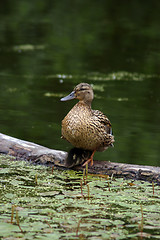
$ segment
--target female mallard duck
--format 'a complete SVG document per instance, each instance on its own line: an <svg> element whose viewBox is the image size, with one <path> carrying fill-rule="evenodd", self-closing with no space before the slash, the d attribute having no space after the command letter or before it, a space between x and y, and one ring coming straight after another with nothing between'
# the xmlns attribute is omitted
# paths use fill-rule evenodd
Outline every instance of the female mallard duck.
<svg viewBox="0 0 160 240"><path fill-rule="evenodd" d="M109 146L113 146L114 138L112 131L111 124L108 118L101 112L97 110L92 110L91 103L94 97L93 89L89 84L85 83L79 83L69 95L61 99L61 101L65 101L73 99L78 99L79 101L69 112L62 121L62 137L68 141L80 151L80 149L83 151L87 150L90 154L89 155L89 159L81 166L85 166L89 161L92 167L93 164L93 156L96 151L102 151L106 150ZM80 164L80 161L75 160L75 156L72 157L72 162L69 163L70 167L75 165ZM71 154L74 155L74 150Z"/></svg>

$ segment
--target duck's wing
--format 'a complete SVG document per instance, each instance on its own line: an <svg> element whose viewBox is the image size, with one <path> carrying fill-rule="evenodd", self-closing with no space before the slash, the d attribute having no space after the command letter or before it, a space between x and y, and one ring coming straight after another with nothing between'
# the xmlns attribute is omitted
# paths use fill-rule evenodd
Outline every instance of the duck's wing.
<svg viewBox="0 0 160 240"><path fill-rule="evenodd" d="M109 134L113 135L113 133L110 121L105 114L104 115L101 111L97 110L92 110L93 115L98 118L98 121L102 124L106 126L106 130L107 134Z"/></svg>

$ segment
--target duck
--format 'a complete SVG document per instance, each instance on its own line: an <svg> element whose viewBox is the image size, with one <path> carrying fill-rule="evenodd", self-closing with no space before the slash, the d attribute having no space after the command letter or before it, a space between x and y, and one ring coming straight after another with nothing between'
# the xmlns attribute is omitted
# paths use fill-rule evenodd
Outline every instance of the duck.
<svg viewBox="0 0 160 240"><path fill-rule="evenodd" d="M111 123L107 116L99 110L93 110L91 106L92 102L94 98L94 94L93 89L91 85L87 83L79 83L73 90L69 95L60 99L62 101L66 101L70 100L75 99L79 100L67 114L62 121L62 125L61 130L62 138L66 140L74 146L71 150L68 155L68 159L66 164L69 168L79 164L83 163L82 166L86 166L89 162L91 167L93 164L93 157L96 151L105 151L109 147L113 147L114 139ZM76 157L79 155L81 157Z"/></svg>

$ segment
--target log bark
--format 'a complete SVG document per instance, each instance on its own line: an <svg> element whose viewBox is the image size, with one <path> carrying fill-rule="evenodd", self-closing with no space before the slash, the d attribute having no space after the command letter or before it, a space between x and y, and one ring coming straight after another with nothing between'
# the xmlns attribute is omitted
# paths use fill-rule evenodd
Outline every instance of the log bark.
<svg viewBox="0 0 160 240"><path fill-rule="evenodd" d="M56 166L54 167L65 169L65 160L67 156L67 152L56 150L50 149L46 147L30 142L11 137L4 134L0 133L0 153L10 155L15 157L19 160L26 160L32 163L37 164L42 164L50 166ZM89 173L98 174L106 174L111 176L122 177L128 178L136 180L143 180L153 182L160 184L160 167L148 166L128 164L119 163L104 161L95 161L94 159L94 164L91 168L89 165L88 171ZM83 170L83 166L77 166L72 169L81 171Z"/></svg>

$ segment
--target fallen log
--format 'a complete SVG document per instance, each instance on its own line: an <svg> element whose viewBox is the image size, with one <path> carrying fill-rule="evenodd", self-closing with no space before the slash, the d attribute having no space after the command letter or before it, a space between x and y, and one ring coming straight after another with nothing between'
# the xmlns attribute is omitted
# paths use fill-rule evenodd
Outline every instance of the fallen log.
<svg viewBox="0 0 160 240"><path fill-rule="evenodd" d="M65 169L65 160L67 156L67 152L56 150L50 149L34 143L22 140L0 133L0 153L10 155L15 157L19 160L26 160L32 163L37 164L42 164L50 166L55 166L55 167ZM137 180L141 180L153 182L160 184L160 167L148 166L128 164L119 163L104 161L98 161L94 160L94 165L88 168L88 173L98 174L102 174L113 175L119 177L123 177L132 179ZM72 169L82 171L84 167L80 166L77 166Z"/></svg>

